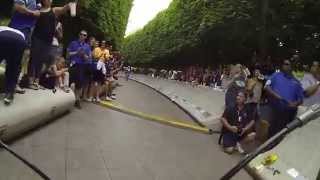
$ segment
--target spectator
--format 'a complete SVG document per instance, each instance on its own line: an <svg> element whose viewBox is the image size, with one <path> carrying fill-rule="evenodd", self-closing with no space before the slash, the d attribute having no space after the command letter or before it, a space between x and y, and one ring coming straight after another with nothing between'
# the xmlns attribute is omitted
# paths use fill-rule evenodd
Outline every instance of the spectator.
<svg viewBox="0 0 320 180"><path fill-rule="evenodd" d="M39 80L41 73L42 68L45 62L47 63L53 61L54 57L51 57L50 54L52 42L56 31L56 22L58 17L66 13L69 9L69 5L65 5L64 7L57 7L51 8L51 4L52 4L51 0L41 0L42 6L40 10L40 15L36 23L34 31L32 34L31 57L29 64L29 68L28 70L30 82L30 88L36 90L40 88L39 84Z"/></svg>
<svg viewBox="0 0 320 180"><path fill-rule="evenodd" d="M245 88L246 80L242 72L242 66L239 64L238 64L234 66L231 71L231 75L232 79L230 84L228 86L225 97L225 103L226 107L230 107L235 106L237 95L239 91L243 91Z"/></svg>
<svg viewBox="0 0 320 180"><path fill-rule="evenodd" d="M254 126L254 119L249 107L245 105L246 97L245 92L238 92L236 98L236 105L232 107L227 107L225 110L221 119L223 127L222 130L222 137L223 145L225 152L230 154L234 152L236 148L240 153L244 153L242 148L240 142L245 143L251 141L255 138L255 134L252 130Z"/></svg>
<svg viewBox="0 0 320 180"><path fill-rule="evenodd" d="M320 101L320 82L319 84L320 78L320 68L319 63L318 61L314 61L311 67L310 72L311 73L305 73L303 78L301 82L303 87L305 91L305 95L306 97L304 101L304 105L306 106L310 106L316 103L319 103Z"/></svg>
<svg viewBox="0 0 320 180"><path fill-rule="evenodd" d="M5 93L4 102L6 105L10 105L14 99L15 88L18 80L19 75L19 71L20 65L24 51L27 45L25 39L24 34L21 32L12 28L1 26L0 27L0 64L3 59L7 60L6 61L5 84Z"/></svg>
<svg viewBox="0 0 320 180"><path fill-rule="evenodd" d="M55 33L52 41L50 54L53 58L54 60L57 56L58 57L62 56L62 48L60 42L62 41L63 35L63 31L62 24L59 22L58 21L55 29Z"/></svg>
<svg viewBox="0 0 320 180"><path fill-rule="evenodd" d="M28 45L32 44L31 43L31 36L34 26L36 22L36 17L40 16L40 12L38 11L37 2L36 0L27 0L29 1L23 0L14 0L14 11L13 15L9 24L9 27L16 29L23 33L25 37L25 39Z"/></svg>
<svg viewBox="0 0 320 180"><path fill-rule="evenodd" d="M271 109L272 113L269 132L269 137L273 136L286 126L286 124L292 121L296 115L298 106L303 103L303 90L301 85L299 81L293 77L292 73L291 62L288 60L284 60L282 66L281 71L274 73L266 83L265 89L268 95L268 105Z"/></svg>
<svg viewBox="0 0 320 180"><path fill-rule="evenodd" d="M75 94L76 98L75 107L81 109L80 98L84 86L85 70L86 66L85 63L90 59L91 55L91 49L89 45L85 42L87 37L87 32L83 30L79 33L79 39L75 41L72 41L68 47L67 51L68 51L71 61L71 66L73 70L72 78L75 84Z"/></svg>
<svg viewBox="0 0 320 180"><path fill-rule="evenodd" d="M19 70L19 74L21 70L21 66L26 68L29 61L29 52L30 54L29 48L31 44L31 36L34 26L36 22L36 17L37 17L41 14L38 10L37 4L36 0L27 0L29 1L23 0L14 0L14 11L13 15L9 24L9 27L16 29L23 33L27 44L27 51L25 57L20 65ZM24 94L26 92L18 85L17 84L16 91L18 93ZM21 74L24 75L24 73Z"/></svg>
<svg viewBox="0 0 320 180"><path fill-rule="evenodd" d="M61 57L56 57L54 61L49 65L47 72L44 73L40 81L41 85L45 87L45 88L52 89L56 90L56 88L60 88L61 89L67 93L70 91L68 85L69 87L69 77L68 68L66 68L65 63L65 59Z"/></svg>

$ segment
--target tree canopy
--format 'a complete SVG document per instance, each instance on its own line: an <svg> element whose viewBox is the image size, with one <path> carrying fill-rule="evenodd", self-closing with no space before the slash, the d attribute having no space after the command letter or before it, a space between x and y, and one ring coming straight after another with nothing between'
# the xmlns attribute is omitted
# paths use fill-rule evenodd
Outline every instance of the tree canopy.
<svg viewBox="0 0 320 180"><path fill-rule="evenodd" d="M213 64L235 62L248 62L256 51L261 58L268 56L274 57L284 57L297 50L301 53L302 58L309 60L313 60L320 55L318 51L320 46L319 35L320 2L313 0L242 0L238 1L230 0L173 0L168 9L160 13L142 29L131 35L126 38L122 49L128 61L132 63L158 65L207 64Z"/></svg>
<svg viewBox="0 0 320 180"><path fill-rule="evenodd" d="M79 6L78 10L77 17L73 18L67 15L62 18L64 26L65 34L65 43L77 37L78 32L82 29L86 29L90 34L109 41L117 48L121 46L125 32L128 21L129 15L132 5L133 0L79 0L78 2ZM1 15L8 17L11 15L12 4L13 0L9 1L1 2ZM63 5L70 0L53 0L53 6L59 6Z"/></svg>

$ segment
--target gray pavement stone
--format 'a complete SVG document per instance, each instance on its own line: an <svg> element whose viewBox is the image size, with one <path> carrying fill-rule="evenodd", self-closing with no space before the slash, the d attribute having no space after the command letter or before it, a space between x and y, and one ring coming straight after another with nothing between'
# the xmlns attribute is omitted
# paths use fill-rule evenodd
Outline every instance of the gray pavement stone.
<svg viewBox="0 0 320 180"><path fill-rule="evenodd" d="M84 103L81 111L77 110L13 142L12 147L20 152L24 152L28 158L51 176L64 180L144 180L208 180L217 179L239 160L239 156L230 156L223 153L217 143L218 135L208 135L155 123L103 108L94 104ZM120 103L129 105L147 113L163 114L175 117L188 119L187 115L168 100L148 88L133 82L119 82L124 85L116 91ZM239 180L247 180L251 179L245 171L241 171L234 179Z"/></svg>
<svg viewBox="0 0 320 180"><path fill-rule="evenodd" d="M204 124L216 130L220 128L220 123L219 118L223 112L224 106L224 92L210 88L204 87L193 87L184 83L171 80L154 78L144 75L133 74L131 79L147 85L156 89L160 92L168 97L190 113L199 121Z"/></svg>

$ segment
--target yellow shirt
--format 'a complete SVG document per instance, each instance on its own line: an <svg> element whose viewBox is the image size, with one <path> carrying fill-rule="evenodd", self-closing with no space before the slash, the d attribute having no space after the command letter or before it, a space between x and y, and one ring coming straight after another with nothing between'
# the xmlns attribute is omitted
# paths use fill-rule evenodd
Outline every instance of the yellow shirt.
<svg viewBox="0 0 320 180"><path fill-rule="evenodd" d="M93 54L94 59L98 61L98 60L107 61L110 57L110 53L108 49L102 49L99 47L98 47L94 49Z"/></svg>

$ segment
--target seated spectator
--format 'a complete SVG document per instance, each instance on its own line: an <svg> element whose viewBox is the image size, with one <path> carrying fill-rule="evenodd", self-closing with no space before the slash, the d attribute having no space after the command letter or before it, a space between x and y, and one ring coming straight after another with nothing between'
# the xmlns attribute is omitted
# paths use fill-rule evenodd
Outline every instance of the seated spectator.
<svg viewBox="0 0 320 180"><path fill-rule="evenodd" d="M69 75L68 68L66 68L65 63L65 59L61 57L56 57L54 61L51 63L47 69L47 71L43 74L41 79L40 82L43 87L50 89L54 89L59 88L68 93L70 91L68 85L69 87Z"/></svg>
<svg viewBox="0 0 320 180"><path fill-rule="evenodd" d="M227 107L225 110L221 119L223 127L222 130L222 140L224 151L229 154L233 153L236 148L240 153L244 153L240 143L246 143L254 140L256 134L252 131L255 123L253 115L249 107L245 105L246 100L246 96L244 92L238 92L236 99L236 105L232 107Z"/></svg>
<svg viewBox="0 0 320 180"><path fill-rule="evenodd" d="M4 102L6 105L10 105L14 99L14 95L19 75L19 72L20 66L24 51L27 46L24 34L19 31L12 28L7 27L3 26L0 26L0 64L2 60L6 60L5 83L5 93Z"/></svg>
<svg viewBox="0 0 320 180"><path fill-rule="evenodd" d="M316 103L319 103L320 101L320 68L319 63L318 61L314 61L311 67L310 72L311 73L305 73L303 78L301 81L302 85L304 89L306 98L304 100L304 105L306 106L310 106Z"/></svg>

